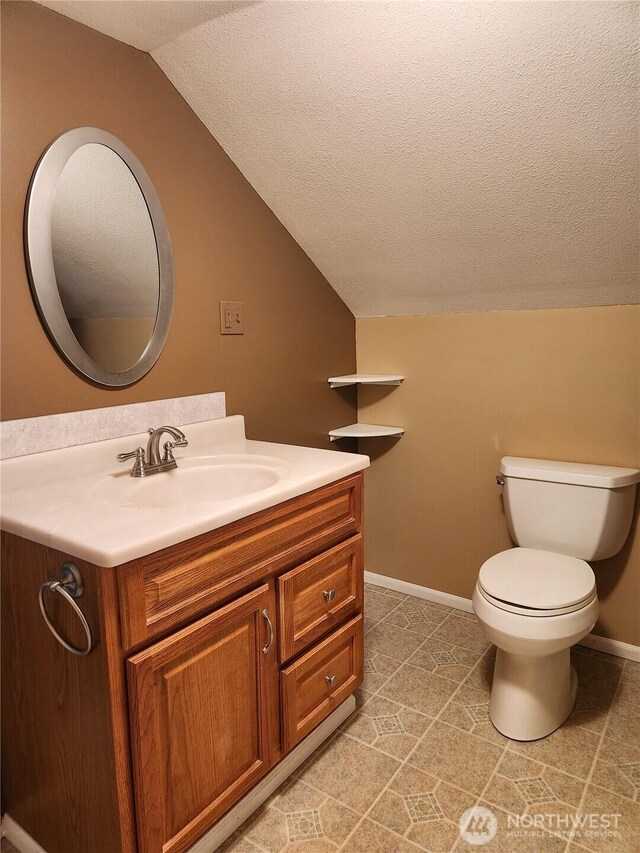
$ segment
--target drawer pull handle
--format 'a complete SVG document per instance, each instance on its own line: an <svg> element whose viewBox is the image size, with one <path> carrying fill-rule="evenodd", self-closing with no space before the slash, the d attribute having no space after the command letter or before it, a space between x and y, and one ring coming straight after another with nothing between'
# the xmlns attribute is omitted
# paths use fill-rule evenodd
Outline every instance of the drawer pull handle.
<svg viewBox="0 0 640 853"><path fill-rule="evenodd" d="M325 599L327 602L331 602L335 600L336 594L335 590L333 589L329 589L331 590L325 590L323 591L323 595Z"/></svg>
<svg viewBox="0 0 640 853"><path fill-rule="evenodd" d="M336 679L336 675L330 675L332 676L327 675L326 677L325 675L325 680L328 685L328 686L333 687L335 683Z"/></svg>
<svg viewBox="0 0 640 853"><path fill-rule="evenodd" d="M263 655L267 655L273 642L274 636L274 631L272 623L270 619L268 610L264 609L261 614L265 620L269 629L269 640L262 648Z"/></svg>

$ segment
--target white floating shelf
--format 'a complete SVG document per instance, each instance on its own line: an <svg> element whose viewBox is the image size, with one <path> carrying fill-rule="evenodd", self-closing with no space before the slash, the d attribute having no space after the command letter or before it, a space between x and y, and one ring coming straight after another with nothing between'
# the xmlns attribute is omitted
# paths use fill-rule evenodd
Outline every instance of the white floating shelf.
<svg viewBox="0 0 640 853"><path fill-rule="evenodd" d="M405 431L402 427L358 423L334 429L329 432L329 437L331 441L341 438L365 438L402 436Z"/></svg>
<svg viewBox="0 0 640 853"><path fill-rule="evenodd" d="M328 379L331 388L343 387L358 384L366 384L395 386L399 385L404 381L404 376L400 375L386 375L364 374L353 374L333 377Z"/></svg>

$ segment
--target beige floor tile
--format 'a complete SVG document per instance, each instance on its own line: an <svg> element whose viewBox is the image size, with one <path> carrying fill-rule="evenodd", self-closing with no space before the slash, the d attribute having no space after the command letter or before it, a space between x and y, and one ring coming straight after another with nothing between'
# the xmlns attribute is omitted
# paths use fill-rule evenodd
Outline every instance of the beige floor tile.
<svg viewBox="0 0 640 853"><path fill-rule="evenodd" d="M351 716L342 726L342 731L397 758L405 758L432 722L431 718L397 704L380 696L374 696L359 713Z"/></svg>
<svg viewBox="0 0 640 853"><path fill-rule="evenodd" d="M599 736L567 721L563 726L545 738L529 742L510 741L509 750L546 764L576 777L586 779L591 768L600 740Z"/></svg>
<svg viewBox="0 0 640 853"><path fill-rule="evenodd" d="M480 658L480 654L440 640L428 638L423 644L408 660L410 664L458 682L462 682L469 674Z"/></svg>
<svg viewBox="0 0 640 853"><path fill-rule="evenodd" d="M389 679L379 691L380 695L404 705L428 716L435 717L442 709L456 690L456 683L424 670L405 664Z"/></svg>
<svg viewBox="0 0 640 853"><path fill-rule="evenodd" d="M490 694L493 678L495 663L495 647L490 647L487 651L483 653L481 658L477 665L473 668L469 676L465 679L465 683L469 686L485 692L487 696Z"/></svg>
<svg viewBox="0 0 640 853"><path fill-rule="evenodd" d="M410 757L409 762L425 772L466 791L479 795L482 791L503 753L502 749L463 731L436 721L427 732Z"/></svg>
<svg viewBox="0 0 640 853"><path fill-rule="evenodd" d="M357 709L361 708L371 697L374 694L366 690L361 687L356 689L354 696L356 700L356 705Z"/></svg>
<svg viewBox="0 0 640 853"><path fill-rule="evenodd" d="M383 654L379 654L371 649L366 636L365 639L364 662L364 676L362 685L362 689L371 694L375 693L401 665L401 661Z"/></svg>
<svg viewBox="0 0 640 853"><path fill-rule="evenodd" d="M625 681L629 682L636 686L640 691L640 663L638 662L627 660L625 663L623 674Z"/></svg>
<svg viewBox="0 0 640 853"><path fill-rule="evenodd" d="M551 768L508 752L503 757L483 796L488 802L513 815L544 816L543 828L554 834L562 834L566 828L567 822L576 814L584 788L585 783ZM558 816L557 820L548 816Z"/></svg>
<svg viewBox="0 0 640 853"><path fill-rule="evenodd" d="M380 620L368 616L364 616L364 625L363 629L365 634L375 626Z"/></svg>
<svg viewBox="0 0 640 853"><path fill-rule="evenodd" d="M611 791L635 801L640 801L640 748L605 737L600 747L591 780L593 784Z"/></svg>
<svg viewBox="0 0 640 853"><path fill-rule="evenodd" d="M285 849L286 853L335 853L339 848L337 845L325 838L314 838L312 839L298 840L289 843Z"/></svg>
<svg viewBox="0 0 640 853"><path fill-rule="evenodd" d="M270 853L277 853L285 848L289 841L289 836L287 830L287 816L270 806L263 806L250 818L246 825L245 838Z"/></svg>
<svg viewBox="0 0 640 853"><path fill-rule="evenodd" d="M626 668L622 674L615 697L611 706L611 712L615 714L620 714L640 718L640 686L633 674L628 674ZM634 673L633 669L628 672Z"/></svg>
<svg viewBox="0 0 640 853"><path fill-rule="evenodd" d="M360 820L360 814L329 797L319 809L321 823L325 837L340 846L344 842Z"/></svg>
<svg viewBox="0 0 640 853"><path fill-rule="evenodd" d="M607 722L608 716L608 710L581 710L575 707L570 716L568 722L573 725L578 725L596 734L600 735L603 731Z"/></svg>
<svg viewBox="0 0 640 853"><path fill-rule="evenodd" d="M387 616L384 621L402 628L425 638L431 636L440 623L431 621L420 612L412 613L403 613L395 610Z"/></svg>
<svg viewBox="0 0 640 853"><path fill-rule="evenodd" d="M450 607L408 595L398 608L399 611L408 613L423 612L430 621L442 622L450 613L458 613Z"/></svg>
<svg viewBox="0 0 640 853"><path fill-rule="evenodd" d="M434 638L443 640L477 652L483 652L489 648L490 644L477 620L468 619L452 614L439 626L433 634Z"/></svg>
<svg viewBox="0 0 640 853"><path fill-rule="evenodd" d="M509 824L509 814L482 800L479 805L490 810L494 814L496 821L496 828L494 837L484 846L467 842L464 837L460 837L454 849L458 853L465 851L471 853L480 849L485 849L491 853L564 853L567 841L542 830L530 829L519 830ZM489 824L480 824L479 829L483 830Z"/></svg>
<svg viewBox="0 0 640 853"><path fill-rule="evenodd" d="M373 627L367 634L365 644L365 658L375 654L380 654L402 662L406 660L422 644L424 637L384 621L382 621Z"/></svg>
<svg viewBox="0 0 640 853"><path fill-rule="evenodd" d="M385 594L400 600L403 600L409 597L412 597L398 591L387 588L384 589Z"/></svg>
<svg viewBox="0 0 640 853"><path fill-rule="evenodd" d="M364 611L367 617L377 620L382 620L393 610L399 606L399 601L383 594L380 589L373 589L367 586L364 593Z"/></svg>
<svg viewBox="0 0 640 853"><path fill-rule="evenodd" d="M425 850L437 853L479 849L460 840L458 818L482 795L499 820L497 837L485 848L492 853L640 853L640 744L640 702L640 665L580 647L571 651L579 682L578 705L565 725L546 739L525 744L506 740L487 719L496 650L487 643L475 617L378 587L366 585L370 628L365 639L365 682L358 692L358 712L294 774L296 778L286 784L221 848L227 853L285 852L330 853L336 850L390 853ZM594 771L582 811L599 813L606 808L622 814L619 838L574 837L568 844L562 821L553 828L552 821L576 813L592 766ZM507 815L542 820L541 829L519 837L506 823ZM432 636L420 634L433 625Z"/></svg>
<svg viewBox="0 0 640 853"><path fill-rule="evenodd" d="M421 850L427 850L431 853L448 853L459 838L459 828L458 823L445 819L427 820L412 824L405 836L419 846Z"/></svg>
<svg viewBox="0 0 640 853"><path fill-rule="evenodd" d="M482 738L502 748L508 743L508 739L495 729L488 717L488 703L484 706L477 706L473 708L468 708L456 703L452 700L437 717L440 721L456 727Z"/></svg>
<svg viewBox="0 0 640 853"><path fill-rule="evenodd" d="M346 839L361 818L360 814L339 803L325 793L320 792L298 780L284 785L268 806L262 807L247 823L233 841L234 846L224 847L225 853L244 853L244 848L238 845L244 841L251 845L246 851L261 849L272 851L300 851L306 853L323 853L336 850Z"/></svg>
<svg viewBox="0 0 640 853"><path fill-rule="evenodd" d="M619 659L611 661L574 652L572 656L572 662L578 678L578 690L575 707L577 711L594 710L607 711L611 705L623 671L623 667Z"/></svg>
<svg viewBox="0 0 640 853"><path fill-rule="evenodd" d="M615 702L609 714L606 730L606 736L610 737L625 743L635 744L640 743L640 716L636 715L630 707L626 706L616 706Z"/></svg>
<svg viewBox="0 0 640 853"><path fill-rule="evenodd" d="M580 815L594 815L597 822L603 819L610 819L610 828L604 827L585 829L574 836L575 841L589 850L599 853L637 853L640 849L640 806L594 785L588 785L584 802L580 811ZM617 828L613 825L614 815L619 815Z"/></svg>
<svg viewBox="0 0 640 853"><path fill-rule="evenodd" d="M347 853L414 853L419 849L408 841L399 836L394 834L371 820L365 819L341 849Z"/></svg>
<svg viewBox="0 0 640 853"><path fill-rule="evenodd" d="M452 611L452 609L413 597L408 597L398 605L394 611L387 616L385 620L411 631L426 636L430 636L438 625L442 623Z"/></svg>
<svg viewBox="0 0 640 853"><path fill-rule="evenodd" d="M442 721L462 729L492 742L499 746L503 747L507 745L508 739L495 729L489 717L489 693L472 687L466 682L461 685L452 698L451 702L443 709L438 718Z"/></svg>
<svg viewBox="0 0 640 853"><path fill-rule="evenodd" d="M399 761L345 735L339 735L332 743L330 748L306 766L300 777L303 781L331 795L345 805L360 812L364 813L389 781L400 765Z"/></svg>
<svg viewBox="0 0 640 853"><path fill-rule="evenodd" d="M387 790L383 791L370 813L369 818L392 830L405 836L423 849L445 853L450 850L458 835L458 821L461 814L475 802L475 796L461 791L406 764L394 777Z"/></svg>
<svg viewBox="0 0 640 853"><path fill-rule="evenodd" d="M245 835L246 831L246 824L240 827L230 838L219 847L217 853L257 853L260 849L247 839ZM16 849L10 845L5 849L4 842L0 853L13 853Z"/></svg>
<svg viewBox="0 0 640 853"><path fill-rule="evenodd" d="M410 828L412 822L404 798L393 791L385 790L381 794L369 814L370 818L378 823L395 832L402 835Z"/></svg>
<svg viewBox="0 0 640 853"><path fill-rule="evenodd" d="M270 800L269 804L286 814L296 812L317 809L327 800L328 795L311 787L299 779L292 778L283 784Z"/></svg>
<svg viewBox="0 0 640 853"><path fill-rule="evenodd" d="M459 821L462 814L475 803L475 795L460 790L444 782L438 781L433 789L424 784L420 784L414 775L419 772L413 768L407 768L407 778L402 778L404 767L392 782L393 789L401 792L412 821L405 836L425 849L439 853L448 852L459 837ZM420 773L426 779L431 778Z"/></svg>

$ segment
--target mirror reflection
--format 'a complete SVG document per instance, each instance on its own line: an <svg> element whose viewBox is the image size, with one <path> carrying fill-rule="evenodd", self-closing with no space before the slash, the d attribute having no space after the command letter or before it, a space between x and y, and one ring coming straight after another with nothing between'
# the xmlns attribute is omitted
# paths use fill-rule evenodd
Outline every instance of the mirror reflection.
<svg viewBox="0 0 640 853"><path fill-rule="evenodd" d="M158 308L159 286L159 270L154 231L144 197L135 178L125 162L106 145L86 144L77 149L68 160L57 183L51 221L53 262L60 298L70 326L79 343L92 360L108 371L121 372L133 366L142 355L151 337Z"/></svg>

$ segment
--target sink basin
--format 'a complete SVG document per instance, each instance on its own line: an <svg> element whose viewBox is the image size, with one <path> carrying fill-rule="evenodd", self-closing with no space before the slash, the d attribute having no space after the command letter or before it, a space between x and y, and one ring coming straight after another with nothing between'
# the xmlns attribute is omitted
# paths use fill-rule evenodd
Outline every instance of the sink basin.
<svg viewBox="0 0 640 853"><path fill-rule="evenodd" d="M91 491L91 496L97 500L150 508L184 508L195 505L202 506L243 497L272 487L291 471L288 465L274 457L234 454L221 454L216 456L194 457L178 460L178 468L144 478L133 478L125 471L103 478Z"/></svg>

